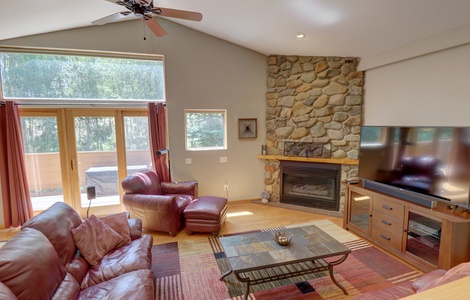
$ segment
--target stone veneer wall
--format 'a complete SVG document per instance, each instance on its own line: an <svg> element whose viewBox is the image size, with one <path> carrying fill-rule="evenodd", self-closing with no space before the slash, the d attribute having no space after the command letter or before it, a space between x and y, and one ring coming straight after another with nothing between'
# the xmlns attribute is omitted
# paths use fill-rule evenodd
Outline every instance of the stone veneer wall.
<svg viewBox="0 0 470 300"><path fill-rule="evenodd" d="M284 141L310 142L329 143L332 158L345 158L358 159L363 92L364 74L357 71L357 58L288 56L270 55L268 61L266 128L267 155L284 155ZM266 160L265 169L265 189L270 195L270 201L279 202L280 198L280 162L276 160ZM342 165L341 180L357 177L357 166L349 165ZM341 199L340 211L344 210L344 192L342 186Z"/></svg>

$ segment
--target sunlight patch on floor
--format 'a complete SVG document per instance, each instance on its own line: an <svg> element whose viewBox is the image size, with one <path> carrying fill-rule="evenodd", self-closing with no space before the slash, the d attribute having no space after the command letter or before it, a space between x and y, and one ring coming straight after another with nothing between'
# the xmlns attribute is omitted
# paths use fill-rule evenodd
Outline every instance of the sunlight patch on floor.
<svg viewBox="0 0 470 300"><path fill-rule="evenodd" d="M242 212L229 213L228 212L227 217L236 217L241 216L252 215L254 214L248 211L244 211Z"/></svg>

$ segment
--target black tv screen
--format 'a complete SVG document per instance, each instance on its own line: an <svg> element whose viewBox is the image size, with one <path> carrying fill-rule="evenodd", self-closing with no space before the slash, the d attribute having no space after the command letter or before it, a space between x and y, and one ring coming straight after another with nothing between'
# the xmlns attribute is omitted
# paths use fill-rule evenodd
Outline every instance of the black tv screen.
<svg viewBox="0 0 470 300"><path fill-rule="evenodd" d="M361 131L359 162L359 177L364 180L380 184L398 190L424 197L432 201L436 200L466 208L470 207L469 197L470 177L470 128L464 127L400 127L362 126Z"/></svg>

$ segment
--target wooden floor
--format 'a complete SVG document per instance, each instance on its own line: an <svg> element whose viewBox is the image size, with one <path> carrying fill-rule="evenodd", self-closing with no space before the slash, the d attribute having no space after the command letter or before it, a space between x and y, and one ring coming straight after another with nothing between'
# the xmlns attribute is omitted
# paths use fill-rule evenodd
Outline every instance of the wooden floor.
<svg viewBox="0 0 470 300"><path fill-rule="evenodd" d="M221 235L248 231L253 230L308 222L311 221L328 219L342 227L343 219L338 217L331 216L277 207L254 203L250 201L230 201L228 204L228 215L220 233ZM175 237L171 237L166 233L159 233L151 231L144 232L152 235L154 239L154 244L160 244L209 236L209 234L199 233L195 233L189 236L184 229Z"/></svg>
<svg viewBox="0 0 470 300"><path fill-rule="evenodd" d="M253 230L307 222L316 220L328 219L342 227L342 218L283 208L254 203L250 201L230 201L228 204L228 216L226 221L222 228L220 234L226 234L242 232ZM154 238L154 244L159 244L201 237L207 237L209 234L195 233L190 237L184 229L175 237L170 237L169 234L145 230L144 233L151 234ZM9 239L19 232L19 227L12 229L8 229L0 230L0 241L4 241Z"/></svg>

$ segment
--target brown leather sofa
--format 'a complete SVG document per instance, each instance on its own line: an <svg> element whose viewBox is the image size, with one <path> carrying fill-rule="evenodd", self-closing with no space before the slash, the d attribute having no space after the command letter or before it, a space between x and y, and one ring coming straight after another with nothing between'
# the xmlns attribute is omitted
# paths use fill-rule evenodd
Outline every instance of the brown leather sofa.
<svg viewBox="0 0 470 300"><path fill-rule="evenodd" d="M83 222L78 213L65 203L57 202L48 209L26 222L19 233L5 244L0 250L0 299L127 299L154 299L154 288L151 267L151 249L153 242L151 235L142 235L141 221L133 219L127 220L124 215L124 224L129 223L127 244L115 248L104 255L99 262L91 266L80 253L77 248L72 231L78 228Z"/></svg>
<svg viewBox="0 0 470 300"><path fill-rule="evenodd" d="M125 193L123 197L123 203L132 218L137 218L142 220L143 228L158 231L168 232L171 236L175 236L184 226L184 217L183 212L187 205L197 197L197 182L161 182L158 176L155 172L150 170L135 173L125 178L121 183L122 188Z"/></svg>
<svg viewBox="0 0 470 300"><path fill-rule="evenodd" d="M465 277L470 276L470 262L462 263L448 270L438 269L425 274L413 281L408 281L397 284L389 288L368 292L352 299L355 300L392 300L399 299L431 289L439 286L459 279Z"/></svg>

